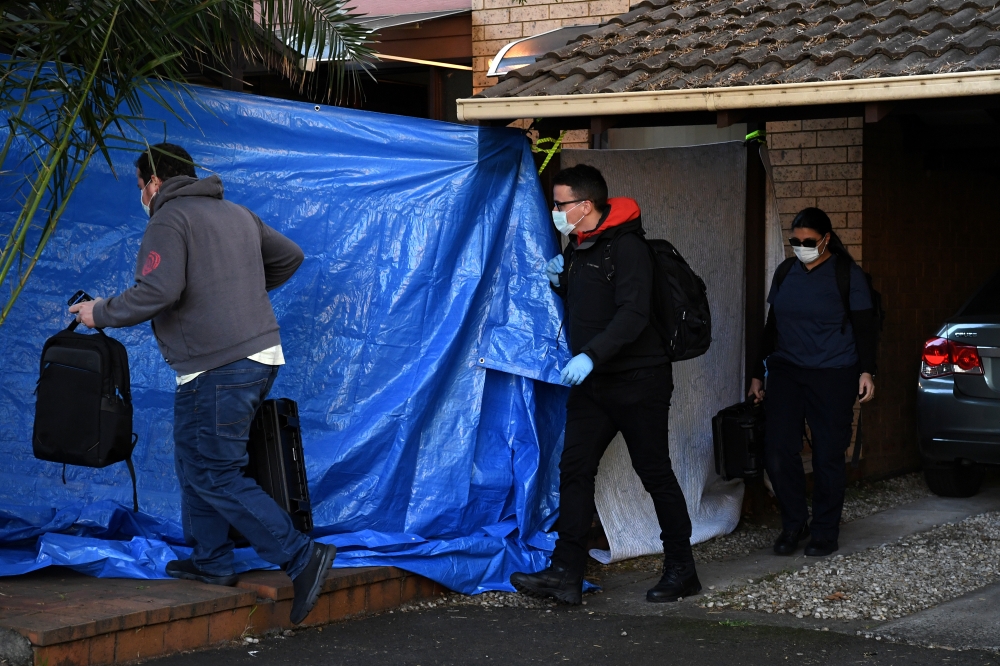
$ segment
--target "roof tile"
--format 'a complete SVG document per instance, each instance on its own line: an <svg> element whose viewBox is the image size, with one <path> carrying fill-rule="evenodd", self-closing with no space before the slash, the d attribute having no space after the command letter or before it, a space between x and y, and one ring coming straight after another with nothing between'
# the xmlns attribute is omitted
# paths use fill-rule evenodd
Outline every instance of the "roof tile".
<svg viewBox="0 0 1000 666"><path fill-rule="evenodd" d="M876 34L882 37L889 37L893 36L902 30L909 28L912 24L911 19L901 14L897 14L883 21L873 24L866 32L870 34Z"/></svg>
<svg viewBox="0 0 1000 666"><path fill-rule="evenodd" d="M997 0L641 0L628 11L545 56L532 65L516 70L481 95L487 97L544 95L756 85L797 81L805 82L1000 69L1000 6Z"/></svg>
<svg viewBox="0 0 1000 666"><path fill-rule="evenodd" d="M646 83L645 90L660 90L685 74L683 71L672 67L666 69L650 76Z"/></svg>
<svg viewBox="0 0 1000 666"><path fill-rule="evenodd" d="M602 88L618 80L618 76L613 71L605 71L596 77L588 80L583 84L578 87L577 91L581 94L590 94L600 92Z"/></svg>
<svg viewBox="0 0 1000 666"><path fill-rule="evenodd" d="M954 33L946 29L940 29L922 38L912 46L911 51L919 51L931 56L935 57L944 53L951 47L954 40Z"/></svg>
<svg viewBox="0 0 1000 666"><path fill-rule="evenodd" d="M936 5L936 0L909 0L901 5L900 12L911 18L915 18L924 14Z"/></svg>
<svg viewBox="0 0 1000 666"><path fill-rule="evenodd" d="M603 86L599 91L602 92L625 92L639 85L649 78L649 73L642 70L638 70L625 77L620 78Z"/></svg>

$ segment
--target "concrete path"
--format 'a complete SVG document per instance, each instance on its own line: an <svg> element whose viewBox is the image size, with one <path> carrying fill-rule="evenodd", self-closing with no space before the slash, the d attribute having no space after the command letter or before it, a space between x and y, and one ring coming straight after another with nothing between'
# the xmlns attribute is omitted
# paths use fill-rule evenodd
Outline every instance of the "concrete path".
<svg viewBox="0 0 1000 666"><path fill-rule="evenodd" d="M645 601L645 592L659 577L650 573L631 573L612 576L602 581L603 593L587 596L588 610L605 613L652 616L674 616L706 619L747 621L762 625L807 628L854 634L858 631L888 637L891 630L900 640L915 641L923 634L928 635L918 643L960 648L975 646L985 650L1000 644L1000 584L899 620L887 623L806 618L746 611L722 611L697 607L694 598L677 604L651 604ZM981 513L1000 510L1000 484L995 484L969 499L926 498L842 525L839 554L848 555L950 522L956 522ZM775 556L769 548L742 558L700 565L698 571L704 589L721 590L818 561L800 554L792 557ZM932 626L940 626L940 631L927 633ZM976 621L966 621L974 614Z"/></svg>
<svg viewBox="0 0 1000 666"><path fill-rule="evenodd" d="M1000 583L996 583L939 606L925 610L910 616L888 622L878 627L871 634L892 640L933 647L942 646L959 649L978 649L1000 653Z"/></svg>

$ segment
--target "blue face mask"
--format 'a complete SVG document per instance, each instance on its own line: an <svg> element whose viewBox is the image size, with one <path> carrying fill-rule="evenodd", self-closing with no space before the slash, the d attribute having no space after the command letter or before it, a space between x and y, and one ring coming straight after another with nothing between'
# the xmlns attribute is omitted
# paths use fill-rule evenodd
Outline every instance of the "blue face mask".
<svg viewBox="0 0 1000 666"><path fill-rule="evenodd" d="M553 223L557 230L564 235L568 236L575 230L576 224L571 224L568 222L567 215L568 211L552 211ZM575 206L569 210L571 211L583 203L582 202Z"/></svg>

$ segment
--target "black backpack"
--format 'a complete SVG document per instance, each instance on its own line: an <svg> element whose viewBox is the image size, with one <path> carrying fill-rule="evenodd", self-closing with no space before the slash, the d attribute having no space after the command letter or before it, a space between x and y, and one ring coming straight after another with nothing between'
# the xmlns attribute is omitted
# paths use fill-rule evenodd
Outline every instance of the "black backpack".
<svg viewBox="0 0 1000 666"><path fill-rule="evenodd" d="M135 471L131 458L137 438L132 432L133 413L127 352L124 346L98 329L97 334L83 334L74 332L78 322L73 322L68 328L49 338L43 348L36 391L36 408L33 432L33 454L39 459L63 464L63 484L66 464L98 468L122 461L127 463L133 486L133 509L138 511Z"/></svg>
<svg viewBox="0 0 1000 666"><path fill-rule="evenodd" d="M651 323L664 341L668 357L672 362L690 359L705 354L711 343L711 316L705 283L691 268L678 251L670 242L660 239L646 239L643 234L638 234L650 249L654 262L654 281L651 308ZM617 237L604 246L603 264L608 281L613 280L615 271L612 259L612 250Z"/></svg>

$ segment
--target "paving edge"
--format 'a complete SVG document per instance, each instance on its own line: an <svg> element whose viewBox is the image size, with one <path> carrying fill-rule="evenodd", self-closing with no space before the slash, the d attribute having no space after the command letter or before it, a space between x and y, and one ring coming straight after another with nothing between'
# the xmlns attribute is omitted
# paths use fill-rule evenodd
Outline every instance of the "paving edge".
<svg viewBox="0 0 1000 666"><path fill-rule="evenodd" d="M292 628L289 618L292 600L279 594L278 599L257 597L254 603L191 617L120 630L56 644L31 647L35 666L107 666L226 644L241 637L260 635ZM387 611L410 601L441 596L447 592L446 588L424 577L393 568L384 568L384 579L325 590L313 610L299 627L324 625L341 620ZM12 666L23 666L12 661Z"/></svg>

